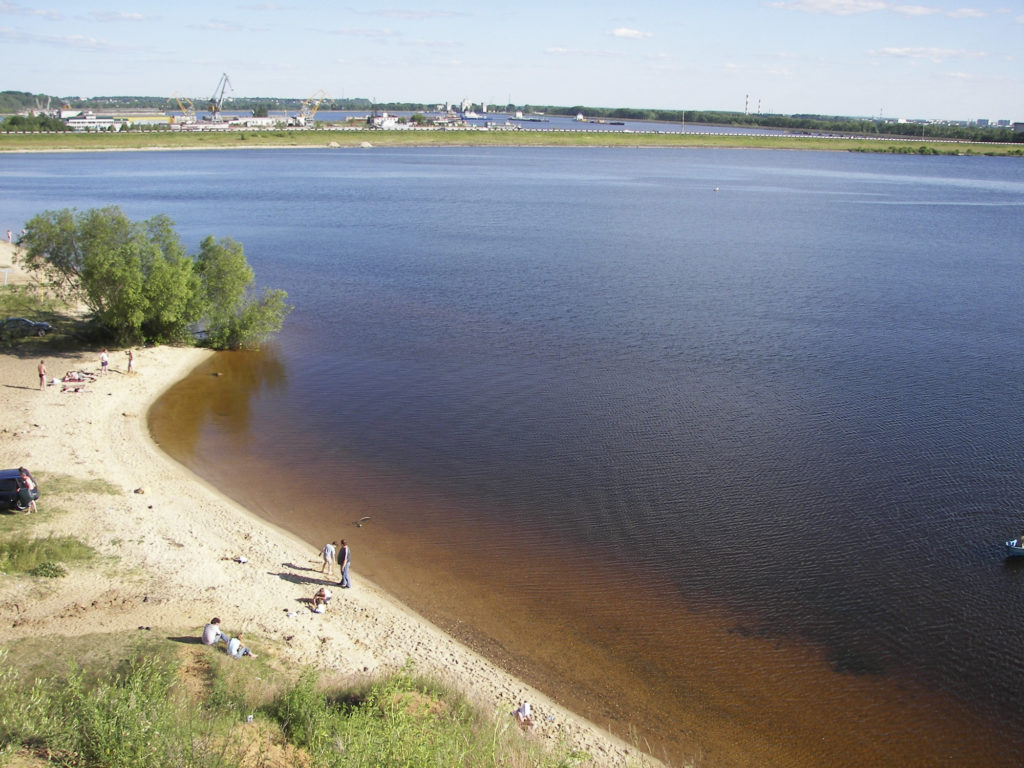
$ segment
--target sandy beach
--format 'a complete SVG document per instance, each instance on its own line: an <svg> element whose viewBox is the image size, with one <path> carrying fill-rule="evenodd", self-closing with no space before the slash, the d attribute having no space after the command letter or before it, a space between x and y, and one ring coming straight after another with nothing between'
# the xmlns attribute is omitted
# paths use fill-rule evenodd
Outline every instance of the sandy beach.
<svg viewBox="0 0 1024 768"><path fill-rule="evenodd" d="M146 409L168 388L209 356L207 350L161 347L135 350L134 373L127 374L125 350L111 350L111 371L80 392L62 392L60 384L39 391L35 356L0 355L0 408L5 416L0 432L0 453L4 467L29 466L41 488L36 534L75 535L101 553L94 565L74 568L70 577L54 581L22 576L0 578L0 644L30 636L77 636L95 633L132 633L142 626L165 635L196 633L214 615L233 631L244 631L252 648L298 666L310 664L352 681L379 676L413 661L417 669L464 691L479 706L504 718L525 699L534 707L537 739L562 740L591 754L595 766L657 765L661 764L559 705L467 648L352 571L353 589L336 589L329 613L312 615L306 601L323 581L317 549L286 532L265 523L167 457L151 439L146 424ZM69 370L100 371L98 350L46 358L48 377L59 377ZM69 476L78 488L90 480L102 480L116 488L116 493L70 492L48 497L47 480ZM11 247L0 242L0 280L11 259ZM68 511L48 520L51 503ZM8 282L24 279L12 268Z"/></svg>

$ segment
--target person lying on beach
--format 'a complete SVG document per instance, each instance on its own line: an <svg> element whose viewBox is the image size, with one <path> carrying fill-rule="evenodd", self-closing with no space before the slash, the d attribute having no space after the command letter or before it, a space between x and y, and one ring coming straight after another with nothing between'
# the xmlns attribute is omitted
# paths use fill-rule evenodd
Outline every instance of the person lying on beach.
<svg viewBox="0 0 1024 768"><path fill-rule="evenodd" d="M214 645L218 642L229 643L229 638L220 629L220 619L214 616L210 622L205 625L202 635L202 643L206 645Z"/></svg>
<svg viewBox="0 0 1024 768"><path fill-rule="evenodd" d="M255 658L256 654L252 653L247 647L243 646L241 641L242 633L240 632L228 642L227 653L232 657L237 659L245 656L249 656Z"/></svg>
<svg viewBox="0 0 1024 768"><path fill-rule="evenodd" d="M331 592L322 586L314 595L312 601L312 611L315 613L324 613L332 596Z"/></svg>

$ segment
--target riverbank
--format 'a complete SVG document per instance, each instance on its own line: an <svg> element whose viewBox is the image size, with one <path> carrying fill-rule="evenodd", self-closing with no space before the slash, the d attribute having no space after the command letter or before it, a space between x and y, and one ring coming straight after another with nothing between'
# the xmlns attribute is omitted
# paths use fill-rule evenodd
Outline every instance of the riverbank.
<svg viewBox="0 0 1024 768"><path fill-rule="evenodd" d="M774 149L970 155L1023 156L1024 146L1017 144L997 144L899 137L855 138L842 136L699 133L695 132L636 133L609 131L465 130L361 130L328 128L313 130L247 130L176 132L154 132L35 134L0 134L0 152L117 151L285 148L305 148L364 149L376 147L455 147L459 146L673 148L709 148Z"/></svg>
<svg viewBox="0 0 1024 768"><path fill-rule="evenodd" d="M495 666L402 605L353 570L353 589L336 591L330 613L312 615L305 602L323 582L317 551L293 536L262 521L168 458L149 437L145 415L151 402L210 355L206 350L163 347L135 350L134 373L126 373L127 357L119 351L112 355L111 371L78 393L62 392L59 384L39 391L35 356L0 355L0 406L7 418L0 432L0 451L7 466L29 466L40 484L39 516L25 518L35 535L73 535L99 551L98 564L73 570L69 578L54 581L27 577L0 577L0 646L26 638L83 636L98 633L133 633L144 627L165 636L193 635L215 614L231 632L244 631L252 648L296 666L313 665L354 681L373 678L413 661L417 670L462 690L483 710L505 718L524 699L533 704L538 738L553 742L562 739L593 756L594 765L617 766L659 764ZM59 377L67 370L99 371L98 354L74 351L45 358L49 377ZM4 243L0 264L10 258Z"/></svg>

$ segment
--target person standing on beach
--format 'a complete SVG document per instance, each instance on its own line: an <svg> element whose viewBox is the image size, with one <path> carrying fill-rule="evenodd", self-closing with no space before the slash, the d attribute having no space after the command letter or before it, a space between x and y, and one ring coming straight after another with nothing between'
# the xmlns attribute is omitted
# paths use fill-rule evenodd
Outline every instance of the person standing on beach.
<svg viewBox="0 0 1024 768"><path fill-rule="evenodd" d="M333 567L337 553L337 541L326 544L321 551L323 563L321 569L321 573L326 573L330 577L333 573Z"/></svg>
<svg viewBox="0 0 1024 768"><path fill-rule="evenodd" d="M109 357L107 349L103 349L100 355L101 374L106 374L108 369L109 361Z"/></svg>
<svg viewBox="0 0 1024 768"><path fill-rule="evenodd" d="M24 467L19 467L19 481L21 487L19 491L22 503L25 505L25 514L38 511L36 502L31 493L36 490L37 486L28 469Z"/></svg>
<svg viewBox="0 0 1024 768"><path fill-rule="evenodd" d="M342 538L338 552L338 561L341 571L341 579L340 584L341 588L350 588L349 578L350 550L346 541Z"/></svg>
<svg viewBox="0 0 1024 768"><path fill-rule="evenodd" d="M40 360L38 367L38 372L40 384L40 390L45 390L46 384L46 369L44 360Z"/></svg>
<svg viewBox="0 0 1024 768"><path fill-rule="evenodd" d="M129 348L126 353L128 358L127 369L127 373L133 373L133 359L134 361L133 351Z"/></svg>

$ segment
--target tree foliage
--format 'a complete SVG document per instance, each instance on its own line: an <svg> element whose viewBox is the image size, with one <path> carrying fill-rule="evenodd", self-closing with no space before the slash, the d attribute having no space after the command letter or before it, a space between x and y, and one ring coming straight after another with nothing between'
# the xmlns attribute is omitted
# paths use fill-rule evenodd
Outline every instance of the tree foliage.
<svg viewBox="0 0 1024 768"><path fill-rule="evenodd" d="M41 114L35 115L13 115L6 118L0 124L0 129L9 132L63 132L68 130L67 124L61 119Z"/></svg>
<svg viewBox="0 0 1024 768"><path fill-rule="evenodd" d="M258 298L253 291L254 272L248 264L241 245L230 239L205 238L196 257L188 256L169 218L161 214L141 222L133 222L116 206L79 212L67 209L40 213L28 221L20 241L23 264L63 298L82 302L115 344L190 343L200 329L205 330L207 343L215 348L230 349L257 347L269 335L278 331L290 309L283 290L267 290Z"/></svg>

